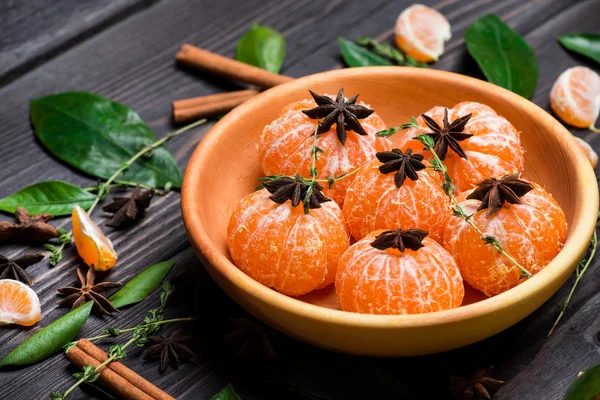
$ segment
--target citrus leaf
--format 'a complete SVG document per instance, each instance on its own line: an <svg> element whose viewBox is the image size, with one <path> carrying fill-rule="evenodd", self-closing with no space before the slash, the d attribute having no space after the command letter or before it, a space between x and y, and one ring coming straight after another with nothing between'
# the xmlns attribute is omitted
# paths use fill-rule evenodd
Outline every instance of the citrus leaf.
<svg viewBox="0 0 600 400"><path fill-rule="evenodd" d="M510 90L526 98L530 98L536 87L538 76L538 63L534 52L521 35L509 27L494 14L488 14L475 21L467 30L464 37L466 42L468 51L477 63L489 82Z"/></svg>
<svg viewBox="0 0 600 400"><path fill-rule="evenodd" d="M236 49L236 60L267 70L274 73L279 73L285 58L286 52L286 40L280 33L273 29L265 26L255 24L239 39Z"/></svg>
<svg viewBox="0 0 600 400"><path fill-rule="evenodd" d="M570 386L563 400L591 400L597 397L596 395L600 394L600 364L599 364L586 370L578 377L574 381Z"/></svg>
<svg viewBox="0 0 600 400"><path fill-rule="evenodd" d="M225 388L221 390L218 394L212 397L211 400L241 400L241 399L235 392L231 384L228 384Z"/></svg>
<svg viewBox="0 0 600 400"><path fill-rule="evenodd" d="M142 149L156 141L156 135L133 110L126 106L95 94L84 92L67 92L31 100L30 106L32 122L37 136L42 144L55 156L86 173L96 177L107 179L127 161ZM153 151L150 158L141 157L129 169L119 176L118 180L137 182L154 187L163 187L170 182L173 187L180 188L182 178L181 173L174 159L165 146L161 146Z"/></svg>
<svg viewBox="0 0 600 400"><path fill-rule="evenodd" d="M394 65L390 61L372 52L367 49L356 44L341 37L338 39L342 56L346 64L350 67L377 66L389 66Z"/></svg>
<svg viewBox="0 0 600 400"><path fill-rule="evenodd" d="M565 47L570 50L588 57L600 63L600 34L566 34L558 37L558 41Z"/></svg>
<svg viewBox="0 0 600 400"><path fill-rule="evenodd" d="M84 209L89 208L95 199L95 195L75 185L61 181L44 181L26 187L7 197L0 199L0 210L7 212L14 213L17 207L23 207L27 209L30 214L48 213L55 216L70 215L74 206L78 205Z"/></svg>
<svg viewBox="0 0 600 400"><path fill-rule="evenodd" d="M108 299L114 306L118 308L137 303L143 301L145 298L156 290L174 265L176 261L166 261L150 266L133 278L119 290Z"/></svg>
<svg viewBox="0 0 600 400"><path fill-rule="evenodd" d="M20 365L31 364L45 359L56 352L60 351L63 347L74 338L84 325L88 318L94 303L90 301L71 311L42 329L27 339L0 361L0 367L12 365Z"/></svg>

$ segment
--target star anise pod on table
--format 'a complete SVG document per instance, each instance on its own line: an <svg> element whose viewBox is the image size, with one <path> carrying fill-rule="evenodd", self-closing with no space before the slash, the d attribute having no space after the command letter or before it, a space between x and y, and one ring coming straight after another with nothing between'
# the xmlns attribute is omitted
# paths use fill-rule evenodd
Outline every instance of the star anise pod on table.
<svg viewBox="0 0 600 400"><path fill-rule="evenodd" d="M258 353L268 356L275 356L275 343L281 338L275 331L263 324L246 318L239 318L237 319L232 319L233 330L224 336L226 340L230 342L236 349L238 354L246 356Z"/></svg>
<svg viewBox="0 0 600 400"><path fill-rule="evenodd" d="M46 223L54 217L52 215L43 213L31 216L26 209L22 207L18 207L15 212L15 222L5 221L0 221L0 241L11 241L27 243L46 241L50 239L58 237L60 235L56 228Z"/></svg>
<svg viewBox="0 0 600 400"><path fill-rule="evenodd" d="M307 110L301 111L310 118L315 119L323 119L317 128L316 135L327 132L335 122L336 124L336 131L339 141L344 145L347 138L346 130L353 131L360 135L368 135L358 120L366 118L375 111L364 106L355 104L359 95L353 97L346 100L344 96L344 89L340 88L335 100L325 95L319 95L309 90L310 93L317 104L317 107Z"/></svg>
<svg viewBox="0 0 600 400"><path fill-rule="evenodd" d="M398 228L398 229L386 231L379 234L371 244L371 246L380 250L385 250L391 248L395 248L402 252L404 252L407 248L415 251L423 247L422 240L428 235L428 231L416 228L411 228L405 230Z"/></svg>
<svg viewBox="0 0 600 400"><path fill-rule="evenodd" d="M422 162L425 157L421 154L412 154L412 149L408 148L404 153L398 149L393 149L390 151L380 152L376 153L376 156L379 161L383 163L379 168L381 173L386 174L397 171L394 177L395 185L399 188L401 187L407 177L414 181L418 179L417 171L425 169L427 167Z"/></svg>
<svg viewBox="0 0 600 400"><path fill-rule="evenodd" d="M28 275L25 273L24 269L34 264L38 263L45 258L45 255L41 253L35 253L22 256L16 259L11 259L0 254L0 279L11 279L20 281L31 286L32 282Z"/></svg>
<svg viewBox="0 0 600 400"><path fill-rule="evenodd" d="M167 369L169 365L176 369L183 362L189 361L195 357L194 353L188 345L189 339L181 335L176 329L169 337L165 337L164 335L152 336L148 338L147 348L141 357L146 360L160 359L160 371L163 372Z"/></svg>
<svg viewBox="0 0 600 400"><path fill-rule="evenodd" d="M119 310L105 297L99 293L123 286L119 283L109 282L104 282L95 284L95 273L94 269L90 267L85 277L79 267L76 271L80 287L66 287L57 289L60 294L68 295L64 299L58 302L59 305L66 305L71 304L73 310L89 300L94 301L94 309L102 313L107 315L113 312L119 312Z"/></svg>
<svg viewBox="0 0 600 400"><path fill-rule="evenodd" d="M269 198L278 204L282 204L291 199L293 208L297 206L303 201L309 209L321 208L321 203L332 201L322 193L323 188L318 182L307 182L301 175L296 175L295 178L285 176L274 180L263 182L264 187L272 194ZM310 196L306 199L308 192L310 188Z"/></svg>
<svg viewBox="0 0 600 400"><path fill-rule="evenodd" d="M451 377L451 385L450 390L454 399L459 400L487 400L491 399L491 395L502 385L506 382L492 378L493 366L480 370L470 379L462 377Z"/></svg>
<svg viewBox="0 0 600 400"><path fill-rule="evenodd" d="M103 207L103 211L115 214L113 216L109 221L106 222L106 226L118 228L122 228L131 224L144 216L145 211L149 206L154 194L153 190L142 189L138 184L131 194L131 197L122 197L114 196L112 202Z"/></svg>
<svg viewBox="0 0 600 400"><path fill-rule="evenodd" d="M472 134L464 133L463 130L473 114L465 115L455 120L450 123L448 117L448 109L446 108L444 112L443 127L440 127L435 120L424 114L421 114L426 124L433 132L431 133L425 133L434 140L434 150L442 161L445 159L449 147L457 154L464 159L468 159L466 155L458 142L465 140L473 136Z"/></svg>
<svg viewBox="0 0 600 400"><path fill-rule="evenodd" d="M481 200L481 203L477 211L488 209L486 216L488 218L494 213L501 209L505 202L513 204L522 204L521 197L534 189L533 185L526 181L519 179L519 174L508 174L499 179L495 178L486 179L479 183L477 188L473 192L467 196L467 199L472 199Z"/></svg>

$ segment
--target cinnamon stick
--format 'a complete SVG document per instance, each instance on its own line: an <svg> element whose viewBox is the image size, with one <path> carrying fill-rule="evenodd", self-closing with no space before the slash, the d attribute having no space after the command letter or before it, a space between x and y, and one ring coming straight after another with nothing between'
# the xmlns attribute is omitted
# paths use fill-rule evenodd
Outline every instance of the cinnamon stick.
<svg viewBox="0 0 600 400"><path fill-rule="evenodd" d="M250 89L248 90L241 90L229 92L197 97L174 101L172 104L174 109L179 109L192 108L197 107L202 105L219 103L225 100L229 100L235 98L248 98L253 96L259 93L259 91Z"/></svg>
<svg viewBox="0 0 600 400"><path fill-rule="evenodd" d="M173 102L173 118L176 123L182 123L191 121L200 118L213 116L227 112L258 94L257 90L243 90L239 91L212 95L181 100Z"/></svg>
<svg viewBox="0 0 600 400"><path fill-rule="evenodd" d="M269 88L293 80L294 78L287 76L276 74L248 64L237 61L197 47L189 44L184 44L176 56L176 60L181 63L231 79L251 84L263 88Z"/></svg>

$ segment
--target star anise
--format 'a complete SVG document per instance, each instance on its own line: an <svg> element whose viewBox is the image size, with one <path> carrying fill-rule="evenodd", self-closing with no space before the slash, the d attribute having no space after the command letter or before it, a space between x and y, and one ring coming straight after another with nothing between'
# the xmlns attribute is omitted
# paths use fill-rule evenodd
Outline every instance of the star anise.
<svg viewBox="0 0 600 400"><path fill-rule="evenodd" d="M423 230L416 228L412 228L404 230L398 227L398 229L386 231L377 236L371 244L371 246L380 250L385 250L389 248L396 248L403 253L407 248L415 251L425 246L421 243L428 234L428 231Z"/></svg>
<svg viewBox="0 0 600 400"><path fill-rule="evenodd" d="M421 154L412 154L412 149L408 148L405 153L398 149L393 149L390 151L376 153L376 156L379 161L383 163L379 168L380 172L384 174L388 174L392 172L397 171L394 177L395 185L399 188L401 187L407 177L414 181L418 179L417 171L425 169L426 167L422 162L425 157Z"/></svg>
<svg viewBox="0 0 600 400"><path fill-rule="evenodd" d="M24 269L34 264L38 263L45 258L45 255L41 253L36 253L32 254L28 254L15 259L10 259L4 256L0 255L0 279L11 279L20 281L28 285L32 285L32 282L28 275L25 273Z"/></svg>
<svg viewBox="0 0 600 400"><path fill-rule="evenodd" d="M272 194L269 198L278 204L282 204L291 199L293 208L297 206L302 202L305 201L309 188L312 188L307 204L309 209L321 208L321 203L332 201L322 193L323 187L316 182L308 182L298 174L293 178L285 176L271 181L263 182L264 187Z"/></svg>
<svg viewBox="0 0 600 400"><path fill-rule="evenodd" d="M324 95L319 95L309 90L311 94L318 106L312 109L302 111L304 114L313 119L323 119L317 129L317 134L328 132L332 125L336 122L336 130L339 141L344 145L347 138L346 130L350 130L362 135L368 135L358 120L366 118L375 111L364 106L355 104L359 94L346 100L344 96L344 89L340 88L335 101L329 97Z"/></svg>
<svg viewBox="0 0 600 400"><path fill-rule="evenodd" d="M60 235L56 228L46 222L53 218L52 215L43 213L31 216L26 209L22 207L18 207L15 212L15 222L4 221L0 221L0 241L13 241L26 243L35 242L46 241L50 239L58 237Z"/></svg>
<svg viewBox="0 0 600 400"><path fill-rule="evenodd" d="M494 213L502 208L503 204L506 202L513 204L522 204L520 198L533 189L533 185L528 182L519 179L519 174L508 174L499 179L495 178L486 179L478 184L478 188L468 195L466 199L474 199L481 200L481 204L477 210L478 211L488 208L486 216L488 218Z"/></svg>
<svg viewBox="0 0 600 400"><path fill-rule="evenodd" d="M152 336L148 338L149 341L146 349L142 356L144 360L160 359L160 371L164 372L170 364L173 368L178 369L179 364L190 360L194 358L195 354L188 345L188 338L182 336L176 329L169 337L165 337L164 335Z"/></svg>
<svg viewBox="0 0 600 400"><path fill-rule="evenodd" d="M466 155L458 142L470 138L473 134L464 133L463 131L472 114L465 115L449 123L448 116L448 109L446 108L444 112L443 127L440 127L435 120L424 114L421 114L426 124L433 132L431 133L427 133L435 142L434 150L442 161L446 156L448 148L449 146L456 154L465 159L469 159Z"/></svg>
<svg viewBox="0 0 600 400"><path fill-rule="evenodd" d="M487 400L491 399L491 395L502 385L506 382L492 378L493 366L480 370L470 379L462 377L451 377L451 386L450 390L454 399L459 400Z"/></svg>
<svg viewBox="0 0 600 400"><path fill-rule="evenodd" d="M267 356L275 356L275 342L279 341L280 337L275 331L261 323L245 318L232 319L233 330L224 336L226 340L232 343L237 350L238 354L243 355L251 355L259 352Z"/></svg>
<svg viewBox="0 0 600 400"><path fill-rule="evenodd" d="M94 308L100 312L107 315L113 312L120 312L108 299L99 293L122 286L120 283L106 282L95 284L95 273L94 269L90 267L85 277L79 267L76 271L80 286L78 288L70 286L58 289L58 292L68 296L57 303L60 305L72 304L72 309L76 308L88 301L94 301Z"/></svg>
<svg viewBox="0 0 600 400"><path fill-rule="evenodd" d="M118 228L122 228L131 224L144 216L145 211L149 206L154 194L153 190L146 190L141 188L138 184L133 191L130 198L113 196L113 202L103 207L103 211L115 214L113 216L109 221L105 222L107 226Z"/></svg>

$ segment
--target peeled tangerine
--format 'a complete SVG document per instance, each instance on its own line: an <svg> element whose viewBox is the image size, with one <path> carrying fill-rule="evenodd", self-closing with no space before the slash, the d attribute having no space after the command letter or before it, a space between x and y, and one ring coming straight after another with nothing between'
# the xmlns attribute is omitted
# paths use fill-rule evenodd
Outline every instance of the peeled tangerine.
<svg viewBox="0 0 600 400"><path fill-rule="evenodd" d="M104 271L113 268L118 257L109 238L107 238L97 225L91 219L85 211L77 205L73 210L72 214L73 236L78 253L87 265L94 268L97 271Z"/></svg>
<svg viewBox="0 0 600 400"><path fill-rule="evenodd" d="M5 279L0 280L0 325L15 324L26 326L31 326L39 321L41 313L40 302L38 296L30 287L23 283L15 280Z"/></svg>
<svg viewBox="0 0 600 400"><path fill-rule="evenodd" d="M550 95L550 104L555 113L566 123L575 127L588 128L597 132L599 130L593 126L600 112L600 77L597 73L590 69L585 67L575 67L566 70L559 77L553 86Z"/></svg>
<svg viewBox="0 0 600 400"><path fill-rule="evenodd" d="M428 232L417 229L397 230L391 231L374 231L350 247L340 259L336 279L336 292L344 311L375 314L412 314L439 311L459 307L462 303L464 295L464 285L457 265L450 253L434 240L424 237Z"/></svg>
<svg viewBox="0 0 600 400"><path fill-rule="evenodd" d="M415 4L404 10L399 16L396 22L395 31L396 44L402 51L416 60L422 62L426 62L437 61L439 57L444 51L444 43L451 38L451 29L448 20L436 10L421 4Z"/></svg>
<svg viewBox="0 0 600 400"><path fill-rule="evenodd" d="M228 225L228 244L230 253L237 267L255 280L284 294L291 296L298 296L326 286L334 282L338 260L349 245L349 240L341 210L334 201L326 202L305 214L302 203L295 207L289 199L280 204L272 200L266 188L246 196L235 208Z"/></svg>

